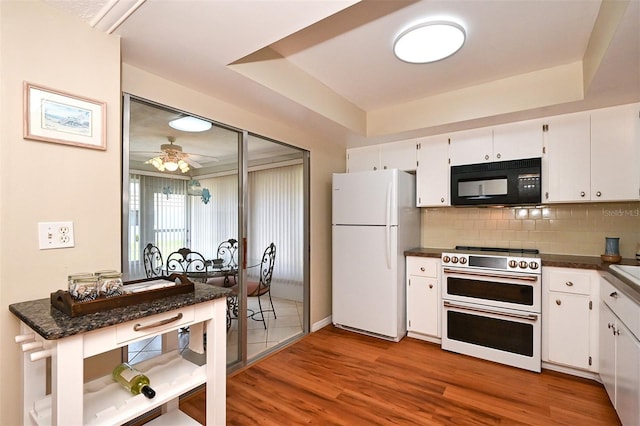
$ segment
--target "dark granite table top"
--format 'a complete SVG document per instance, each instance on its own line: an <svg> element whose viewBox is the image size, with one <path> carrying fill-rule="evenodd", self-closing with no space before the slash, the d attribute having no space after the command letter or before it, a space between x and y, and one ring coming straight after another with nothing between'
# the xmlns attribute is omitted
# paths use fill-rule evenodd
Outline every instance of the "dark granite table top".
<svg viewBox="0 0 640 426"><path fill-rule="evenodd" d="M152 301L80 316L72 317L53 307L49 298L17 303L9 305L9 310L37 333L47 340L53 340L110 326L145 317L208 301L219 298L225 297L230 293L231 289L198 283L194 283L195 291L187 293L157 299Z"/></svg>

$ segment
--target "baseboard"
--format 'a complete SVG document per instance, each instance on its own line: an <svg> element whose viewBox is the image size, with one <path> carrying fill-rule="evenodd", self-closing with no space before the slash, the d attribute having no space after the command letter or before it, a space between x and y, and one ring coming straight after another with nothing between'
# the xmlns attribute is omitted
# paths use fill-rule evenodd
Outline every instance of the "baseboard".
<svg viewBox="0 0 640 426"><path fill-rule="evenodd" d="M319 330L332 323L332 318L333 317L329 316L311 325L311 332L315 332Z"/></svg>
<svg viewBox="0 0 640 426"><path fill-rule="evenodd" d="M543 361L542 364L542 368L545 369L554 371L575 376L593 380L597 382L602 383L598 373L583 370L566 366L551 363Z"/></svg>

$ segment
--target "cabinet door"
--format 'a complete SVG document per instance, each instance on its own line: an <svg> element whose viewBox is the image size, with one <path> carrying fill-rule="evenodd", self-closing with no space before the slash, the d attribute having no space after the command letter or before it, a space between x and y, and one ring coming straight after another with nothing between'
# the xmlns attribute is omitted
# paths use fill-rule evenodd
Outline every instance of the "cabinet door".
<svg viewBox="0 0 640 426"><path fill-rule="evenodd" d="M438 282L436 278L432 278L417 276L410 276L408 280L407 301L407 330L429 335L439 337L439 330L438 323L439 319L438 286Z"/></svg>
<svg viewBox="0 0 640 426"><path fill-rule="evenodd" d="M577 202L590 200L590 117L588 113L579 113L553 117L548 120L548 129L545 133L545 153L543 159L543 173L542 177L543 195L543 201L552 202Z"/></svg>
<svg viewBox="0 0 640 426"><path fill-rule="evenodd" d="M422 139L420 142L418 152L418 166L416 174L417 198L417 204L419 207L430 206L447 206L451 203L449 198L450 190L449 144L447 136L435 136Z"/></svg>
<svg viewBox="0 0 640 426"><path fill-rule="evenodd" d="M509 160L542 157L543 139L543 120L530 120L497 126L493 130L493 156L496 161L505 161Z"/></svg>
<svg viewBox="0 0 640 426"><path fill-rule="evenodd" d="M347 150L347 172L370 171L379 169L380 165L380 148L376 145L371 147L355 148Z"/></svg>
<svg viewBox="0 0 640 426"><path fill-rule="evenodd" d="M623 425L636 425L640 424L640 344L625 325L618 320L616 327L616 396L615 406L616 411Z"/></svg>
<svg viewBox="0 0 640 426"><path fill-rule="evenodd" d="M391 169L395 168L406 171L415 171L417 164L417 140L408 140L404 141L391 143L380 145L380 165L382 169Z"/></svg>
<svg viewBox="0 0 640 426"><path fill-rule="evenodd" d="M590 319L589 298L585 296L554 292L550 292L548 304L549 308L547 313L549 322L548 333L549 361L584 369L589 369L590 345L590 335L589 330Z"/></svg>
<svg viewBox="0 0 640 426"><path fill-rule="evenodd" d="M600 317L599 332L599 375L613 405L615 406L616 401L615 382L615 341L614 328L616 324L616 317L604 302L600 301L599 306Z"/></svg>
<svg viewBox="0 0 640 426"><path fill-rule="evenodd" d="M493 161L493 132L491 128L477 129L459 132L450 135L450 151L451 165L456 165L473 164Z"/></svg>
<svg viewBox="0 0 640 426"><path fill-rule="evenodd" d="M640 103L618 107L608 108L592 111L591 116L591 197L593 201L640 200L640 119L639 115Z"/></svg>

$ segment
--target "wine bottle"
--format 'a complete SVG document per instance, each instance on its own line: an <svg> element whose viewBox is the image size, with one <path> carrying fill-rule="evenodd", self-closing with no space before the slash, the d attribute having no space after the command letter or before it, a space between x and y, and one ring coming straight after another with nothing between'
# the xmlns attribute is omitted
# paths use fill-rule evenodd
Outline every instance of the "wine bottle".
<svg viewBox="0 0 640 426"><path fill-rule="evenodd" d="M144 374L136 369L128 363L122 363L113 369L112 376L113 380L115 381L131 392L133 395L137 395L141 393L149 399L154 398L156 393L150 386L149 378Z"/></svg>

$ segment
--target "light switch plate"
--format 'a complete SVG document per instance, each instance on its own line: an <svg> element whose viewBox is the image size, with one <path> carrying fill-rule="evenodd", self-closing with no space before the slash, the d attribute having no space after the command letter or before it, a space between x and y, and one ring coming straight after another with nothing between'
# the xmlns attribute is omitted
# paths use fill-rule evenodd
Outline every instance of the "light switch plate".
<svg viewBox="0 0 640 426"><path fill-rule="evenodd" d="M39 222L38 226L39 248L42 250L49 249L74 247L74 239L73 222L69 221L63 222Z"/></svg>

